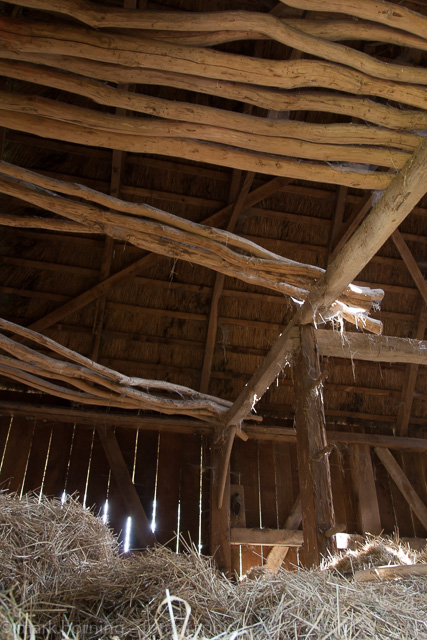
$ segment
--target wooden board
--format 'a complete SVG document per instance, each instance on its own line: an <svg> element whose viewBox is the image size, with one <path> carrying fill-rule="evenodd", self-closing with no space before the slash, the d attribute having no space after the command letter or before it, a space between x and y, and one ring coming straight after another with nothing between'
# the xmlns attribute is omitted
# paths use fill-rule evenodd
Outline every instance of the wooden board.
<svg viewBox="0 0 427 640"><path fill-rule="evenodd" d="M73 426L69 424L53 423L52 428L52 437L50 450L46 468L44 484L44 495L51 496L61 497L65 488L70 451L73 434Z"/></svg>
<svg viewBox="0 0 427 640"><path fill-rule="evenodd" d="M353 445L350 449L350 461L353 480L353 484L357 497L357 506L360 530L362 534L367 533L378 536L381 532L381 526L379 509L371 456L371 448L367 445Z"/></svg>
<svg viewBox="0 0 427 640"><path fill-rule="evenodd" d="M121 492L112 473L111 476L108 497L109 510L108 513L108 523L119 536L121 543L124 542L127 519L130 515L127 508L123 502ZM123 428L121 427L116 429L115 433L118 444L130 474L132 477L136 431L130 428ZM130 545L131 548L140 546L131 534Z"/></svg>
<svg viewBox="0 0 427 640"><path fill-rule="evenodd" d="M238 472L240 476L240 483L244 486L246 513L246 527L260 527L260 509L258 485L258 443L254 441L241 442L236 440L235 447L239 449L239 469L233 468L234 473ZM244 574L254 566L258 566L262 564L262 550L261 546L253 545L242 546L242 573Z"/></svg>
<svg viewBox="0 0 427 640"><path fill-rule="evenodd" d="M197 546L199 542L200 500L200 461L201 439L198 435L182 436L182 460L180 490L180 494L182 498L180 501L180 537L189 544L193 544ZM182 551L182 545L180 542L180 548Z"/></svg>
<svg viewBox="0 0 427 640"><path fill-rule="evenodd" d="M89 467L93 436L93 429L78 426L77 424L74 433L66 482L66 490L67 494L71 495L75 494L82 503L84 498Z"/></svg>
<svg viewBox="0 0 427 640"><path fill-rule="evenodd" d="M415 535L414 532L411 510L407 502L397 487L394 482L390 482L390 488L396 523L400 536L410 537ZM395 456L398 463L403 469L403 460L402 456L399 452L395 452Z"/></svg>
<svg viewBox="0 0 427 640"><path fill-rule="evenodd" d="M390 479L385 468L375 455L373 460L376 483L381 522L382 527L385 534L392 534L395 529L397 524L396 522L390 488Z"/></svg>
<svg viewBox="0 0 427 640"><path fill-rule="evenodd" d="M279 546L288 547L293 546L300 547L303 543L303 535L302 531L297 531L281 529L253 528L231 528L231 544L236 545L256 545Z"/></svg>
<svg viewBox="0 0 427 640"><path fill-rule="evenodd" d="M274 445L274 460L276 483L277 515L279 526L283 524L288 516L295 500L295 496L293 484L291 445L288 443L282 443L276 442Z"/></svg>
<svg viewBox="0 0 427 640"><path fill-rule="evenodd" d="M39 493L42 487L44 472L46 466L52 430L52 424L35 423L31 447L23 489L24 493L31 491L35 491Z"/></svg>
<svg viewBox="0 0 427 640"><path fill-rule="evenodd" d="M87 488L86 499L86 506L93 509L96 514L103 515L106 500L107 500L110 475L110 468L102 445L98 433L95 431L93 442L90 470Z"/></svg>
<svg viewBox="0 0 427 640"><path fill-rule="evenodd" d="M7 488L11 491L20 492L24 481L28 458L30 450L34 427L34 421L21 418L14 418L11 427L5 451L0 477L0 487Z"/></svg>
<svg viewBox="0 0 427 640"><path fill-rule="evenodd" d="M168 544L175 550L176 544L175 536L178 525L178 512L181 462L182 448L182 436L178 434L161 433L160 444L157 489L156 528L155 532L157 540L161 544Z"/></svg>
<svg viewBox="0 0 427 640"><path fill-rule="evenodd" d="M262 527L276 528L282 526L284 522L279 522L277 513L276 492L276 481L274 449L273 443L267 442L260 442L258 445L259 467L260 476L261 516Z"/></svg>
<svg viewBox="0 0 427 640"><path fill-rule="evenodd" d="M8 435L11 422L11 418L7 416L1 416L0 419L0 471L1 469L1 463L3 456L4 450Z"/></svg>
<svg viewBox="0 0 427 640"><path fill-rule="evenodd" d="M134 478L134 484L146 514L150 522L152 521L154 496L156 479L158 445L159 437L159 433L154 431L148 431L138 430L138 440L136 462Z"/></svg>

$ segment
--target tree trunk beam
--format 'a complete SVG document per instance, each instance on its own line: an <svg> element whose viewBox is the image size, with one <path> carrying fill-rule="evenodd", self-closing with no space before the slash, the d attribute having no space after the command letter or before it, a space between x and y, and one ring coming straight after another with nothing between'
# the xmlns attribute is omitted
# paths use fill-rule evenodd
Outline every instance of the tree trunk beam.
<svg viewBox="0 0 427 640"><path fill-rule="evenodd" d="M0 334L0 349L13 357L0 355L0 366L4 375L57 396L79 401L83 404L96 404L135 409L150 409L172 414L181 413L201 418L218 418L221 413L225 412L231 403L172 383L128 377L93 361L71 350L40 334L0 318L0 329L21 335L67 360L61 360L45 355ZM52 378L66 382L72 389L47 382L44 378ZM162 395L156 396L155 389L170 393L169 397ZM76 392L72 387L82 390Z"/></svg>
<svg viewBox="0 0 427 640"><path fill-rule="evenodd" d="M285 22L271 15L261 13L233 11L206 13L181 13L177 16L176 12L155 12L149 11L139 12L123 9L94 8L90 3L81 11L81 0L73 3L69 0L66 6L67 14L94 28L131 28L175 30L178 20L181 27L187 31L216 31L220 23L222 30L241 30L260 33L273 40L307 54L322 58L328 61L345 65L371 76L396 81L403 81L418 84L427 84L427 70L379 61L364 53L343 45L338 44L288 26ZM52 10L48 3L42 0L21 0L24 5ZM424 20L427 31L427 21L421 14L414 14L414 18L419 17L420 21ZM62 4L58 9L65 8Z"/></svg>
<svg viewBox="0 0 427 640"><path fill-rule="evenodd" d="M337 296L358 274L416 205L427 191L427 141L423 141L403 170L398 173L391 184L357 230L335 257L328 267L324 275L318 281L303 305L296 314L271 349L261 365L244 388L226 417L228 425L238 423L258 399L262 397L268 387L280 373L290 358L290 350L292 343L292 332L295 326L311 322L315 312L324 313Z"/></svg>
<svg viewBox="0 0 427 640"><path fill-rule="evenodd" d="M325 356L377 362L422 364L427 365L427 341L389 336L370 336L360 333L356 333L332 331L317 329L316 336L320 355Z"/></svg>
<svg viewBox="0 0 427 640"><path fill-rule="evenodd" d="M336 13L345 13L360 18L382 24L414 34L424 38L427 31L427 17L401 6L396 7L394 3L387 2L383 0L347 0L343 3L338 0L280 0L285 4L292 7L303 10L331 12Z"/></svg>
<svg viewBox="0 0 427 640"><path fill-rule="evenodd" d="M46 82L37 72L37 67L33 67L32 82L49 83L59 68L77 75L120 84L122 81L146 84L163 85L200 92L241 101L267 109L282 110L308 110L332 112L343 114L394 129L424 130L427 126L427 114L422 111L399 110L393 107L378 104L365 97L342 96L338 93L326 92L271 90L261 87L253 88L249 85L235 82L220 81L199 77L196 82L193 76L178 73L148 69L143 70L66 56L56 56L12 51L0 48L0 57L15 61L43 64L43 76L46 72ZM159 110L165 116L181 120L183 112L177 108L172 109L173 103L156 98L138 96L126 99L128 108L139 110L143 108L153 115ZM192 121L205 122L198 114L216 113L213 121L225 126L224 122L240 131L242 119L252 118L250 126L254 127L254 116L239 114L226 113L227 118L221 115L221 111L188 103ZM96 101L100 99L100 92L87 82L88 78L84 79L80 77L78 83L72 78L66 83L69 91L81 93ZM117 94L117 90L110 87L102 91L102 100L108 99L112 105L124 101L125 97ZM309 124L293 122L293 126L302 125L306 128ZM57 77L62 86L64 78ZM48 67L54 67L53 71L47 72ZM10 74L13 68L8 64ZM18 73L16 66L13 73ZM368 144L373 142L367 138ZM337 140L342 141L343 135ZM187 103L183 103L184 110Z"/></svg>
<svg viewBox="0 0 427 640"><path fill-rule="evenodd" d="M229 139L230 130L251 135L254 141L258 140L267 147L276 138L282 138L281 145L295 141L321 144L324 153L330 145L343 153L348 144L348 154L363 143L369 151L374 146L388 147L405 151L414 151L419 142L419 137L415 134L364 125L344 124L319 125L287 119L267 119L247 114L231 112L207 106L176 102L165 99L124 92L97 80L82 77L72 73L12 60L0 60L0 75L61 89L87 97L100 104L156 116L155 120L129 121L125 118L97 113L69 105L63 105L65 110L59 114L56 102L45 99L15 97L12 102L10 94L3 93L4 105L17 110L31 107L32 112L48 117L73 123L78 115L80 123L89 126L105 128L110 126L114 130L123 129L124 133L137 135L192 136L212 141L211 138L244 148L244 142L238 137ZM317 146L308 144L300 148L309 150ZM188 123L206 126L188 128ZM385 153L377 159L385 162ZM295 154L298 146L289 150ZM166 122L158 122L159 117L164 118ZM331 159L326 155L325 160Z"/></svg>
<svg viewBox="0 0 427 640"><path fill-rule="evenodd" d="M332 144L329 135L347 130L355 141L358 132L348 126L294 127L292 120L289 127L283 121L268 136L222 128L216 126L154 119L129 119L121 116L106 114L40 97L24 96L0 92L2 120L15 113L19 119L15 127L21 130L26 113L31 113L27 124L48 119L54 127L65 126L70 130L74 128L78 139L85 130L91 130L93 142L105 135L107 143L96 145L116 148L122 135L124 146L132 145L134 151L152 148L157 154L162 144L172 152L191 140L230 146L240 153L255 152L280 156L283 162L289 161L288 156L314 161L355 163L382 166L395 169L402 168L418 144L419 137L411 134L389 132L361 126L359 144ZM300 136L304 136L304 129L313 129L313 139L317 137L324 142L308 142L292 137L277 137L280 130L287 136L297 129L301 130ZM384 185L390 183L391 177L387 174L381 176L367 168L366 178L367 184L376 177L383 180ZM370 146L359 146L363 135L372 137ZM405 149L382 148L374 144L405 147ZM379 138L378 142L371 145L377 131ZM318 165L327 174L328 165ZM323 135L316 135L316 129L322 131ZM353 173L359 174L358 178L363 177L354 168ZM339 174L339 166L334 170Z"/></svg>
<svg viewBox="0 0 427 640"><path fill-rule="evenodd" d="M144 249L155 250L159 254L194 262L228 275L232 275L245 281L277 290L297 298L304 299L308 293L307 287L324 274L322 269L301 264L281 257L229 232L209 228L187 221L154 208L125 202L76 184L63 182L24 170L6 163L0 163L0 171L4 172L0 179L0 191L40 206L52 212L97 229L101 228L109 235L119 240L125 240ZM375 331L376 321L368 320L366 314L372 303L381 299L383 291L349 287L342 297L343 306L337 311L349 309L348 304L360 308L353 317L354 322L370 322ZM70 193L90 200L90 204L63 198L45 188ZM99 208L98 204L110 206L109 211ZM246 255L235 252L234 247L245 251ZM22 182L22 178L30 178L34 183ZM125 210L133 216L123 214Z"/></svg>
<svg viewBox="0 0 427 640"><path fill-rule="evenodd" d="M294 370L295 417L296 429L299 482L300 487L305 560L308 567L319 566L322 556L326 556L336 550L335 541L324 534L335 525L330 471L328 454L321 454L328 449L323 400L320 378L320 369L315 340L314 328L310 325L300 327L300 344Z"/></svg>
<svg viewBox="0 0 427 640"><path fill-rule="evenodd" d="M424 108L427 104L427 95L422 83L427 83L424 77L427 71L415 68L417 78L416 83L395 82L397 70L393 68L388 74L390 78L378 78L336 63L311 60L274 61L229 54L195 47L186 47L153 40L143 40L125 35L105 34L63 24L60 28L39 22L35 23L4 18L0 22L0 33L8 48L33 54L42 53L58 56L65 55L141 69L155 69L167 71L172 67L175 73L182 73L214 79L287 89L316 86L337 90L337 77L340 83L339 91L385 97L394 95L394 100ZM343 55L343 46L328 42L328 46L339 47L338 59ZM410 75L411 67L403 66L404 75ZM313 49L318 49L317 38ZM419 72L423 72L422 77L418 77ZM313 38L305 34L304 38ZM123 77L121 82L128 82Z"/></svg>
<svg viewBox="0 0 427 640"><path fill-rule="evenodd" d="M11 129L44 137L49 133L49 138L110 149L117 149L130 152L172 156L194 161L195 156L201 162L248 171L297 179L304 179L309 171L313 181L337 184L364 189L385 189L390 183L392 176L388 173L381 173L369 171L365 173L357 168L347 170L338 164L332 167L326 163L294 160L284 156L277 157L272 155L226 146L221 144L192 140L188 138L162 138L146 136L136 136L99 130L95 130L91 127L57 121L48 118L2 109L0 113L0 125Z"/></svg>

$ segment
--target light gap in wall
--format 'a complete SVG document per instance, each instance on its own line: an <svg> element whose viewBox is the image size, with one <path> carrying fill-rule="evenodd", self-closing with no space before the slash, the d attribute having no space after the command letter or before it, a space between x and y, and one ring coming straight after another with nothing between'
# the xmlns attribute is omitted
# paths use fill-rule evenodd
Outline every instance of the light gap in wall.
<svg viewBox="0 0 427 640"><path fill-rule="evenodd" d="M262 528L262 506L261 483L260 462L259 447L257 445L257 469L258 491L258 498L259 520L259 527ZM259 555L261 560L261 567L264 563L263 552L263 547L261 544L260 551Z"/></svg>
<svg viewBox="0 0 427 640"><path fill-rule="evenodd" d="M199 509L198 532L198 552L200 555L203 547L202 540L202 517L203 495L203 467L204 463L203 446L203 436L201 436L200 453L200 458L199 462L200 466L199 473Z"/></svg>
<svg viewBox="0 0 427 640"><path fill-rule="evenodd" d="M9 439L11 431L11 429L14 417L12 415L9 422L7 437L6 438L6 439L3 450L2 457L0 463L0 474L2 469L6 452L7 446Z"/></svg>
<svg viewBox="0 0 427 640"><path fill-rule="evenodd" d="M95 427L93 427L92 436L89 455L88 467L86 477L84 493L83 500L83 507L86 507L86 503L88 487L91 467L92 462L93 450L95 431Z"/></svg>
<svg viewBox="0 0 427 640"><path fill-rule="evenodd" d="M160 448L161 433L159 432L158 436L157 451L156 467L155 478L155 483L153 501L152 519L151 524L151 529L154 534L156 527L156 517L157 499L158 477L159 462Z"/></svg>
<svg viewBox="0 0 427 640"><path fill-rule="evenodd" d="M124 543L124 551L125 553L129 552L130 548L131 531L132 527L132 517L128 515L126 522L125 532Z"/></svg>
<svg viewBox="0 0 427 640"><path fill-rule="evenodd" d="M133 460L132 477L132 483L135 484L135 479L137 460L137 455L139 436L139 429L137 429L136 432L135 439L134 456Z"/></svg>
<svg viewBox="0 0 427 640"><path fill-rule="evenodd" d="M61 499L63 504L66 501L67 489L68 480L71 461L71 457L74 445L75 435L77 426L75 422L73 425L73 430L70 447L68 459L66 472L64 486L63 494L63 498L65 493L65 499Z"/></svg>
<svg viewBox="0 0 427 640"><path fill-rule="evenodd" d="M181 498L180 497L178 504L177 517L177 521L176 542L176 552L178 555L180 548L179 550L180 544L180 538L181 530L180 532L181 520Z"/></svg>
<svg viewBox="0 0 427 640"><path fill-rule="evenodd" d="M107 498L104 504L102 516L102 521L105 523L103 524L108 524L108 520L109 504L108 498Z"/></svg>
<svg viewBox="0 0 427 640"><path fill-rule="evenodd" d="M41 485L39 495L39 502L40 502L43 495L44 486L45 482L47 468L51 450L51 446L53 434L53 428L52 426L50 433L48 445L45 462L43 472Z"/></svg>
<svg viewBox="0 0 427 640"><path fill-rule="evenodd" d="M35 433L35 429L36 423L34 422L32 435L31 442L26 461L25 470L23 476L19 497L22 498L24 488L26 479L29 461L33 444L34 435Z"/></svg>

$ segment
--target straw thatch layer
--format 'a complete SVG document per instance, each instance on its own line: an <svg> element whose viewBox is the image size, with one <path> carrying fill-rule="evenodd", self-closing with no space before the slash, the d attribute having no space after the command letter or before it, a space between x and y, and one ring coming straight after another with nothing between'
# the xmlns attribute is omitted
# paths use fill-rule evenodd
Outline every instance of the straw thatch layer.
<svg viewBox="0 0 427 640"><path fill-rule="evenodd" d="M120 556L116 539L102 522L71 498L64 502L31 496L18 497L4 493L0 495L0 544L1 578L0 605L0 638L130 638L187 640L253 638L276 640L288 638L418 638L427 638L427 581L419 578L370 585L354 583L336 570L284 572L274 575L261 571L256 580L245 580L237 584L230 582L216 571L209 560L192 551L178 555L164 548L126 557ZM372 560L367 558L365 549L364 566L383 560L383 556L377 547ZM399 545L388 541L387 555ZM393 560L399 562L398 554L392 553Z"/></svg>

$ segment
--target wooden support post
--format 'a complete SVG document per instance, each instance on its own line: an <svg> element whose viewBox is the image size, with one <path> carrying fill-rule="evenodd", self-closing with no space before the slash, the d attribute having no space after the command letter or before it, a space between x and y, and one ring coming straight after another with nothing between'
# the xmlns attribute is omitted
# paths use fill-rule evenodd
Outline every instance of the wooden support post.
<svg viewBox="0 0 427 640"><path fill-rule="evenodd" d="M292 331L297 324L311 323L316 311L324 315L334 301L372 258L378 250L417 204L427 191L427 141L423 140L404 167L396 176L357 230L336 255L324 274L318 280L305 301L286 328L273 345L262 363L245 386L226 416L227 425L238 424L253 406L257 399L261 398L269 386L280 373L290 358Z"/></svg>
<svg viewBox="0 0 427 640"><path fill-rule="evenodd" d="M378 456L413 511L425 529L427 530L427 507L413 488L404 472L390 451L385 448L375 447L375 451Z"/></svg>
<svg viewBox="0 0 427 640"><path fill-rule="evenodd" d="M133 526L137 540L142 548L155 544L155 537L151 529L149 522L130 476L128 468L121 452L114 432L113 427L103 426L98 426L97 431L122 499L132 518Z"/></svg>
<svg viewBox="0 0 427 640"><path fill-rule="evenodd" d="M336 551L335 539L326 537L325 533L335 525L335 519L331 483L325 420L320 375L320 369L313 325L305 325L300 328L300 338L301 344L294 369L294 380L296 411L297 448L303 524L305 561L308 567L320 565L321 557Z"/></svg>
<svg viewBox="0 0 427 640"><path fill-rule="evenodd" d="M286 557L290 548L289 546L285 547L281 546L274 546L270 551L265 561L264 567L269 569L273 572L276 573L282 564ZM283 529L293 530L297 530L301 524L302 519L301 500L301 496L298 497L292 508L291 512L283 525Z"/></svg>
<svg viewBox="0 0 427 640"><path fill-rule="evenodd" d="M211 455L212 476L211 487L210 512L210 553L214 558L220 570L229 576L231 572L231 553L230 530L230 487L229 464L226 472L225 477L222 506L218 507L219 484L226 454L227 443L221 441L221 431L217 430L213 439Z"/></svg>
<svg viewBox="0 0 427 640"><path fill-rule="evenodd" d="M382 529L377 495L373 471L371 456L371 450L369 446L361 444L359 445L353 445L350 449L350 455L352 476L358 500L358 509L359 523L362 533L369 533L375 535L379 535Z"/></svg>

